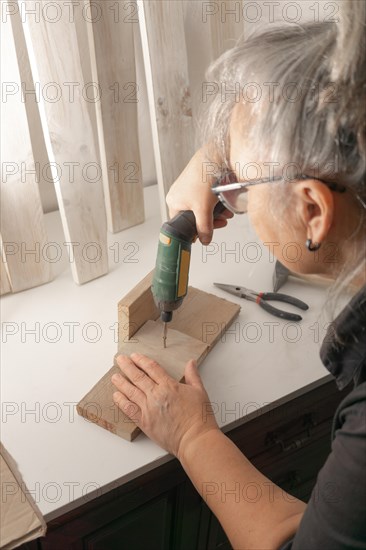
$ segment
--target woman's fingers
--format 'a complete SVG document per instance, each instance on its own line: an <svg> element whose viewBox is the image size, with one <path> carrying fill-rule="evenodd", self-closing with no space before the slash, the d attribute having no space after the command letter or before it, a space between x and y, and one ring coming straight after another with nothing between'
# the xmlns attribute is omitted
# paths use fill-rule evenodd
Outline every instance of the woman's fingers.
<svg viewBox="0 0 366 550"><path fill-rule="evenodd" d="M221 216L226 217L224 218L230 219L234 217L234 213L226 208L220 215Z"/></svg>
<svg viewBox="0 0 366 550"><path fill-rule="evenodd" d="M138 388L142 390L145 394L151 391L155 385L154 378L147 375L144 369L138 368L139 366L133 359L135 354L131 354L131 358L126 355L119 355L117 358L117 362L119 367L124 375L128 378L130 382Z"/></svg>
<svg viewBox="0 0 366 550"><path fill-rule="evenodd" d="M179 383L169 376L165 370L153 360L143 354L133 353L130 357L121 355L117 359L120 368L123 375L118 373L112 376L112 381L118 391L114 392L113 397L114 402L119 409L153 440L177 457L183 439L188 433L196 434L201 430L207 430L208 423L213 427L218 428L213 414L209 415L207 421L203 420L202 411L206 410L209 399L199 375L194 361L190 361L186 364L185 373L186 384Z"/></svg>
<svg viewBox="0 0 366 550"><path fill-rule="evenodd" d="M140 424L142 414L140 408L137 404L130 401L126 397L123 393L117 391L113 393L113 398L114 402L124 414L130 418L134 422L138 425Z"/></svg>
<svg viewBox="0 0 366 550"><path fill-rule="evenodd" d="M197 367L196 361L192 360L191 360L186 364L185 368L184 379L185 377L185 382L190 385L201 389L204 389L204 387L200 376L198 372Z"/></svg>
<svg viewBox="0 0 366 550"><path fill-rule="evenodd" d="M131 354L131 358L136 365L152 380L157 384L158 384L170 378L166 371L155 361L146 356L142 354L136 353Z"/></svg>
<svg viewBox="0 0 366 550"><path fill-rule="evenodd" d="M214 221L214 229L219 229L225 227L226 227L227 223L228 223L226 219L218 219Z"/></svg>
<svg viewBox="0 0 366 550"><path fill-rule="evenodd" d="M112 376L112 382L121 393L130 401L136 403L141 408L146 400L146 396L144 392L120 374L117 373Z"/></svg>
<svg viewBox="0 0 366 550"><path fill-rule="evenodd" d="M213 211L215 204L215 198L214 196L211 202L207 201L207 204L203 203L205 205L193 210L195 215L197 232L199 238L202 244L206 245L210 243L212 239L213 229Z"/></svg>

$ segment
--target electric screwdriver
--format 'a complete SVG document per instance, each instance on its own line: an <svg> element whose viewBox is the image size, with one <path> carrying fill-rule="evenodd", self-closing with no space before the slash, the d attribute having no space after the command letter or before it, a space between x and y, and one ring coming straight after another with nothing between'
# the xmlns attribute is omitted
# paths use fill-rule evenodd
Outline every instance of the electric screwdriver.
<svg viewBox="0 0 366 550"><path fill-rule="evenodd" d="M166 347L167 331L167 325L172 319L173 311L179 308L183 301L188 289L188 281L191 251L191 246L197 237L196 219L192 210L179 212L175 217L163 224L160 231L156 263L152 286L152 292L155 302L161 313L161 319L164 323L163 338L164 347ZM219 201L215 207L213 214L214 218L225 210L225 206Z"/></svg>

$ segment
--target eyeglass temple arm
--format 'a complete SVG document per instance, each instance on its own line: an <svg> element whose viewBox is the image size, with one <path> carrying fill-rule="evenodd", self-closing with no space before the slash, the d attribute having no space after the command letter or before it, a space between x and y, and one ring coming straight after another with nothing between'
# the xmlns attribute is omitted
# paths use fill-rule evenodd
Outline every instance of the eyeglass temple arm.
<svg viewBox="0 0 366 550"><path fill-rule="evenodd" d="M215 183L211 190L215 195L219 194L221 192L226 191L239 190L239 189L263 183L268 183L274 181L279 181L284 179L282 175L277 177L267 178L258 179L251 182L237 182L224 185L216 185Z"/></svg>

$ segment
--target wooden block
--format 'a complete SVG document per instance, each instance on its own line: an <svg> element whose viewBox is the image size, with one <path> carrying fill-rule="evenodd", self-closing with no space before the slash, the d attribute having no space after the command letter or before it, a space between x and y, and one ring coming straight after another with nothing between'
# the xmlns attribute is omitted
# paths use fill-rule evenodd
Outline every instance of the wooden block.
<svg viewBox="0 0 366 550"><path fill-rule="evenodd" d="M114 233L143 222L144 218L144 205L142 176L139 147L137 110L139 97L136 81L136 75L134 41L134 27L138 25L137 8L135 0L93 0L94 9L98 8L101 16L92 23L95 47L95 75L94 80L98 82L102 91L100 106L100 131L103 135L101 142L107 168L105 184L106 207L109 230Z"/></svg>
<svg viewBox="0 0 366 550"><path fill-rule="evenodd" d="M6 261L6 271L12 292L20 291L49 282L52 278L51 263L42 255L47 242L47 236L45 228L41 203L25 105L22 99L19 65L22 60L18 57L14 38L13 19L16 15L11 15L7 21L3 22L1 34L2 68L2 77L7 86L1 105L1 155L2 161L0 229L3 247L2 260ZM5 279L5 291L8 286Z"/></svg>
<svg viewBox="0 0 366 550"><path fill-rule="evenodd" d="M66 242L69 250L73 252L70 256L70 265L74 279L79 285L108 273L107 229L102 179L102 172L99 162L98 141L90 114L90 101L98 101L95 85L85 81L83 71L85 64L80 57L86 52L80 52L75 21L69 17L68 9L62 9L58 20L52 20L42 17L27 17L25 27L27 29L26 38L34 80L38 82L42 91L39 98L39 103L42 125L49 159L55 169L51 171L56 193ZM39 1L28 0L26 8L37 12Z"/></svg>
<svg viewBox="0 0 366 550"><path fill-rule="evenodd" d="M129 355L134 352L142 353L152 358L165 368L172 377L179 381L183 378L185 365L189 359L195 359L199 365L207 354L208 346L202 342L175 330L169 330L168 348L164 349L162 343L162 330L160 324L149 320L134 336L132 340L123 344L118 352ZM120 372L118 367L114 365L80 402L77 406L77 412L82 416L117 435L131 441L137 436L140 431L132 421L127 417L114 405L112 395L116 389L111 381L111 377L114 372Z"/></svg>
<svg viewBox="0 0 366 550"><path fill-rule="evenodd" d="M217 296L194 288L189 286L187 295L179 309L173 312L173 319L169 327L202 341L212 347L218 340L238 314L241 306ZM159 311L154 302L151 290L151 286L153 275L153 270L129 293L118 303L119 342L120 346L129 340L138 329L148 320L157 320L159 316Z"/></svg>
<svg viewBox="0 0 366 550"><path fill-rule="evenodd" d="M145 354L159 362L177 381L182 379L185 365L190 358L196 359L198 366L240 312L240 306L229 301L191 287L182 305L173 315L173 319L168 328L167 348L163 349L162 332L162 324L159 318L159 312L154 303L151 291L152 271L118 303L119 328L119 353L130 354L135 351ZM114 365L77 405L77 411L82 416L104 428L132 442L139 432L135 425L115 407L112 398L114 387L110 380L113 373L119 370Z"/></svg>
<svg viewBox="0 0 366 550"><path fill-rule="evenodd" d="M152 279L154 271L152 271L133 288L118 304L119 347L130 339L141 326L148 320L156 320L159 316L159 311L155 304L151 290Z"/></svg>

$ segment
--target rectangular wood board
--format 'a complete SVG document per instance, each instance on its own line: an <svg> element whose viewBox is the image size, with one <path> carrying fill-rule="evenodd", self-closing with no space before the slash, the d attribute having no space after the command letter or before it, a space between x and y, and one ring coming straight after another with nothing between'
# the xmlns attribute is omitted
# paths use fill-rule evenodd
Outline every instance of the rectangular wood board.
<svg viewBox="0 0 366 550"><path fill-rule="evenodd" d="M189 359L195 359L199 365L207 354L208 346L202 342L175 330L169 330L169 339L167 348L163 349L162 328L156 321L147 321L139 330L129 342L124 343L118 353L129 355L134 352L142 353L153 359L163 366L172 377L179 381L183 378L185 365ZM118 409L114 404L112 396L116 389L111 380L111 376L116 372L120 372L118 366L114 365L82 400L77 404L77 410L79 414L127 440L131 441L138 435L139 431L135 424Z"/></svg>
<svg viewBox="0 0 366 550"><path fill-rule="evenodd" d="M183 379L185 365L189 359L195 359L199 365L231 324L240 311L240 306L227 300L191 287L182 305L173 315L173 319L168 328L167 348L163 349L162 324L158 318L159 313L153 301L151 293L151 273L119 302L119 313L123 312L123 321L132 328L126 340L127 332L123 334L123 338L119 344L119 353L128 354L135 352L142 353L154 359L166 369L171 376L178 380ZM114 404L112 396L115 389L111 381L112 373L120 371L115 364L84 397L77 405L78 414L128 441L134 440L140 431L133 422L124 415Z"/></svg>

